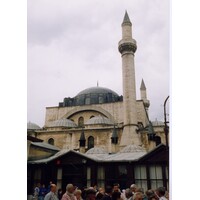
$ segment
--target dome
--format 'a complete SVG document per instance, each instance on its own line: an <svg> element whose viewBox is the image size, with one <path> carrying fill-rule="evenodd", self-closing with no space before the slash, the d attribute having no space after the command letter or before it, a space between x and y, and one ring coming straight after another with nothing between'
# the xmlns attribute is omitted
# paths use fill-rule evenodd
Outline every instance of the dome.
<svg viewBox="0 0 200 200"><path fill-rule="evenodd" d="M93 117L86 122L85 125L114 125L114 123L109 119L105 117L101 116L95 116L97 117Z"/></svg>
<svg viewBox="0 0 200 200"><path fill-rule="evenodd" d="M78 93L76 96L77 97L81 95L94 94L109 94L109 93L115 96L119 96L118 94L110 89L102 87L90 87L92 88L88 88Z"/></svg>
<svg viewBox="0 0 200 200"><path fill-rule="evenodd" d="M140 152L146 152L146 151L143 147L133 144L131 145L129 145L123 148L120 152L121 153L125 153Z"/></svg>
<svg viewBox="0 0 200 200"><path fill-rule="evenodd" d="M51 123L49 126L50 127L66 127L70 128L73 127L77 127L77 125L72 121L68 119L60 119L52 122Z"/></svg>
<svg viewBox="0 0 200 200"><path fill-rule="evenodd" d="M90 149L85 153L88 154L107 154L107 153L103 148L97 147L95 147Z"/></svg>
<svg viewBox="0 0 200 200"><path fill-rule="evenodd" d="M90 87L92 88L88 88L78 93L74 98L74 105L86 105L97 104L108 103L113 102L122 101L122 97L121 97L115 92L107 88L101 87Z"/></svg>
<svg viewBox="0 0 200 200"><path fill-rule="evenodd" d="M152 125L155 126L164 126L165 125L164 122L160 121L155 120L157 121L152 121Z"/></svg>
<svg viewBox="0 0 200 200"><path fill-rule="evenodd" d="M43 129L41 127L34 123L30 122L28 122L27 125L27 129L30 130L36 130Z"/></svg>

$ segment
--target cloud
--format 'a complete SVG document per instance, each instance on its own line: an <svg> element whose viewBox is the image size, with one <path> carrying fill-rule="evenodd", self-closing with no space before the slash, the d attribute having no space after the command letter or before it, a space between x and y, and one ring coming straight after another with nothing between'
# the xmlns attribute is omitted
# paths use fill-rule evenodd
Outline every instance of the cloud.
<svg viewBox="0 0 200 200"><path fill-rule="evenodd" d="M83 1L65 0L56 1L52 0L36 0L34 1L28 1L28 79L28 120L43 126L46 106L57 106L62 101L64 97L72 97L82 90L89 87L95 86L99 80L100 86L107 87L115 91L120 95L122 94L122 81L121 56L118 50L118 43L121 38L121 25L126 8L133 25L133 37L136 39L138 48L135 55L136 84L137 92L137 99L141 98L139 88L143 77L147 88L147 94L151 104L149 111L150 117L153 121L155 118L162 119L163 109L161 105L169 94L169 4L167 0L162 1L156 0L127 0L123 1L117 0L106 1L88 0Z"/></svg>

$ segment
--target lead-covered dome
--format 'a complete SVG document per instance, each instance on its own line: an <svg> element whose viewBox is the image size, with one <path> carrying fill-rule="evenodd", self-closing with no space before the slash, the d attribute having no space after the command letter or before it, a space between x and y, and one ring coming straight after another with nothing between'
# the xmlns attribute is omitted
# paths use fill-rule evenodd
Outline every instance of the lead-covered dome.
<svg viewBox="0 0 200 200"><path fill-rule="evenodd" d="M86 122L85 125L114 125L114 122L113 121L106 117L100 116L95 116L97 117L93 117Z"/></svg>
<svg viewBox="0 0 200 200"><path fill-rule="evenodd" d="M77 127L76 123L75 123L72 121L68 119L64 119L66 118L62 119L56 120L52 122L51 123L48 127L65 127L70 128Z"/></svg>
<svg viewBox="0 0 200 200"><path fill-rule="evenodd" d="M77 97L83 95L93 94L93 95L97 94L95 95L102 94L111 94L113 96L119 96L118 94L110 89L103 87L90 87L92 88L88 88L80 92L75 96Z"/></svg>
<svg viewBox="0 0 200 200"><path fill-rule="evenodd" d="M88 154L107 154L106 150L102 148L98 147L94 147L90 149L85 153Z"/></svg>
<svg viewBox="0 0 200 200"><path fill-rule="evenodd" d="M42 129L40 126L34 123L30 122L28 122L27 125L27 130L37 130Z"/></svg>
<svg viewBox="0 0 200 200"><path fill-rule="evenodd" d="M84 105L99 104L108 103L122 101L123 99L123 97L118 95L117 93L110 89L102 87L90 87L92 88L88 88L80 92L73 98L67 97L69 98L64 98L64 101L59 103L59 107L63 107L68 106L66 107L73 106L79 106Z"/></svg>
<svg viewBox="0 0 200 200"><path fill-rule="evenodd" d="M119 95L115 92L107 88L101 87L90 87L92 88L88 88L78 93L75 97L77 105L86 105L97 104L108 103L112 102L119 101Z"/></svg>
<svg viewBox="0 0 200 200"><path fill-rule="evenodd" d="M129 145L123 148L120 152L121 153L125 153L140 152L146 152L146 151L143 147L133 144L131 145Z"/></svg>

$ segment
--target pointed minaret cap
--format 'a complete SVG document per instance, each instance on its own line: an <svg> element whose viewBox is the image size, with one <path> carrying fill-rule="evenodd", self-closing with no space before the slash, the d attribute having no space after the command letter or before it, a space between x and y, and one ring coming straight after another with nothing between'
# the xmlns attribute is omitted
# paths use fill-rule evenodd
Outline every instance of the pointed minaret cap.
<svg viewBox="0 0 200 200"><path fill-rule="evenodd" d="M122 27L124 25L132 25L132 24L129 18L127 11L126 10L125 15L122 23Z"/></svg>
<svg viewBox="0 0 200 200"><path fill-rule="evenodd" d="M140 85L140 90L146 90L146 87L142 78L141 87Z"/></svg>
<svg viewBox="0 0 200 200"><path fill-rule="evenodd" d="M85 141L86 140L85 137L84 130L82 130L80 138L79 142L80 141Z"/></svg>

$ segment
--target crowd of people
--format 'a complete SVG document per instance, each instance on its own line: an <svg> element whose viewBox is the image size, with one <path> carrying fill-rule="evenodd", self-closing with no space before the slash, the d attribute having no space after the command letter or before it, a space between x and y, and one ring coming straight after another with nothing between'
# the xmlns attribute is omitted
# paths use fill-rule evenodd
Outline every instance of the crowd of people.
<svg viewBox="0 0 200 200"><path fill-rule="evenodd" d="M104 189L105 188L97 188L96 186L92 187L85 188L82 190L72 184L67 184L66 189L66 191L62 191L62 189L57 190L57 186L51 182L50 182L49 186L46 188L44 184L43 185L37 184L36 188L35 186L33 198L35 200L169 200L169 195L167 191L166 191L164 187L160 187L155 190L147 190L145 193L143 189L144 188L140 188L133 184L128 188L124 190L120 191L120 185L116 183L112 186L108 186Z"/></svg>

